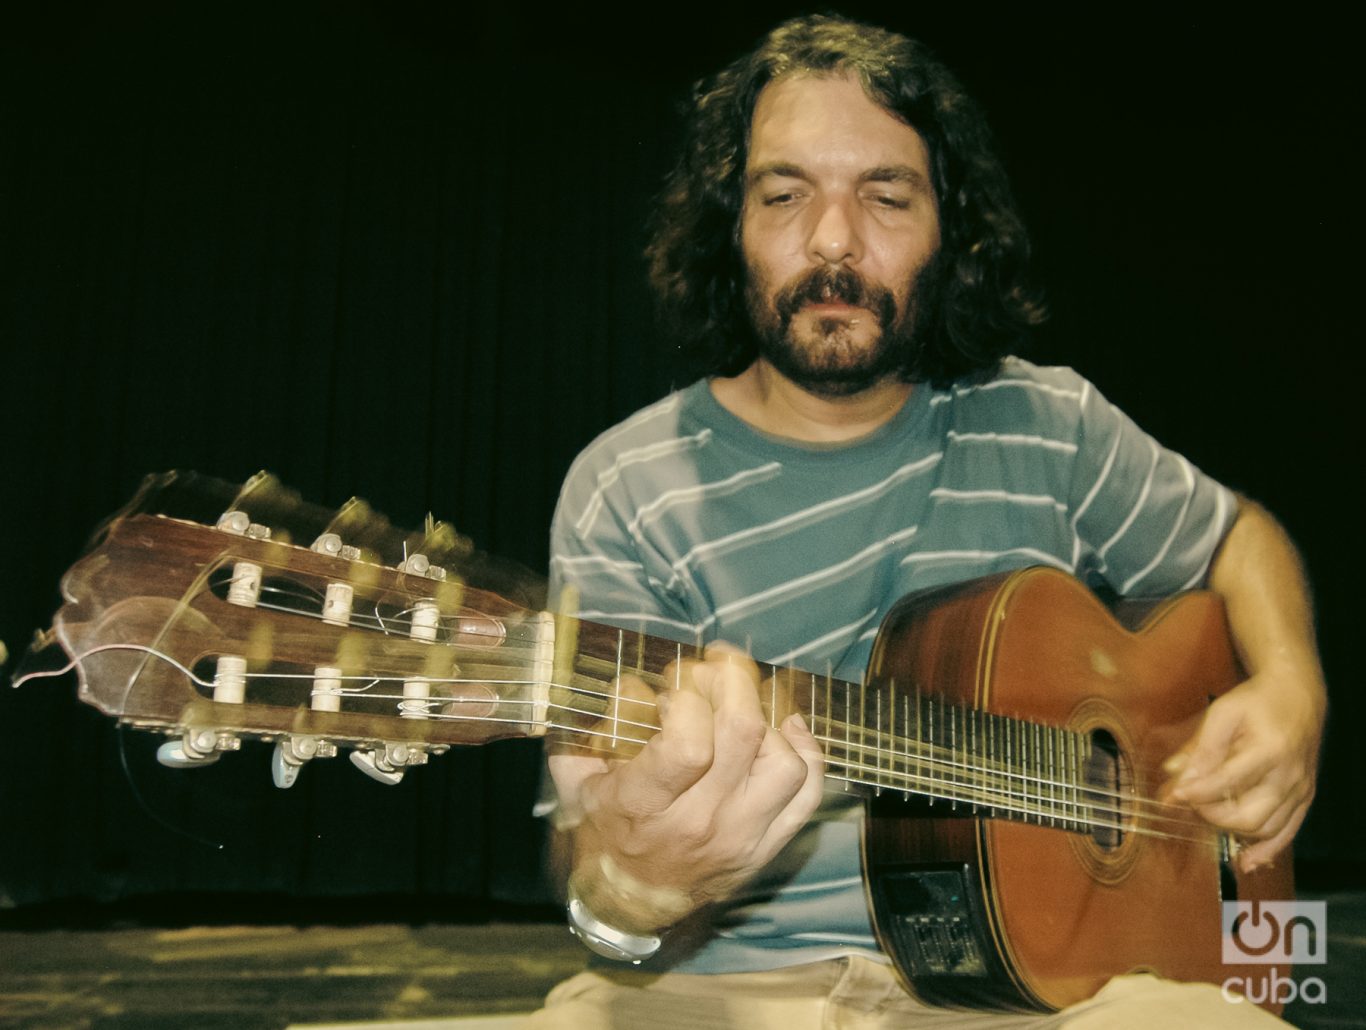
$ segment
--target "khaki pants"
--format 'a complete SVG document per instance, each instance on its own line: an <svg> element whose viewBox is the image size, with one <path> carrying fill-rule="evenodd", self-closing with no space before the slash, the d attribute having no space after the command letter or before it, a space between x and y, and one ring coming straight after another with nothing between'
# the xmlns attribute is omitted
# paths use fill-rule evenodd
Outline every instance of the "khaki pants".
<svg viewBox="0 0 1366 1030"><path fill-rule="evenodd" d="M854 1030L892 1030L903 1027L954 1030L1013 1028L1064 1028L1082 1030L1253 1027L1287 1026L1246 1001L1229 1002L1216 986L1176 983L1148 975L1117 976L1093 998L1056 1014L1015 1014L950 1010L925 1005L906 995L887 966L863 958L852 957L758 973L717 975L649 974L627 970L587 971L557 986L548 996L545 1008L527 1018L526 1030Z"/></svg>

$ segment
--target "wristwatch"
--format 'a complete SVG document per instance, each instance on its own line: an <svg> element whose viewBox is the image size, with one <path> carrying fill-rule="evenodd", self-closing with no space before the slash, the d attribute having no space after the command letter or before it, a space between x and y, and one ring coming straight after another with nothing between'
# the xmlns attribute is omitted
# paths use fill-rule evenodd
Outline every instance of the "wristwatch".
<svg viewBox="0 0 1366 1030"><path fill-rule="evenodd" d="M634 935L610 926L598 919L588 910L571 885L568 892L567 915L569 929L587 948L596 954L612 960L637 964L654 956L662 945L662 937Z"/></svg>

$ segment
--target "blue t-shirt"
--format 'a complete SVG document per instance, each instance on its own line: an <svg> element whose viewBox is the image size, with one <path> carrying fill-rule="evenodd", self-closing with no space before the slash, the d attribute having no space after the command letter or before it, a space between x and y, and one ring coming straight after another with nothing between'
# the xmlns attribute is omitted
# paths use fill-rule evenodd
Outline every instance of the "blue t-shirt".
<svg viewBox="0 0 1366 1030"><path fill-rule="evenodd" d="M1125 596L1161 597L1199 585L1238 508L1232 495L1177 455L1161 448L1073 371L1009 359L991 381L939 390L918 384L896 417L865 438L835 447L804 444L763 434L719 406L705 380L663 399L600 436L575 462L566 480L552 527L551 598L567 583L578 591L578 617L692 643L722 640L747 648L758 660L860 682L882 617L905 594L1030 565L1051 565ZM862 884L859 850L861 805L834 793L815 818L748 888L711 916L706 932L662 952L650 965L688 972L741 972L811 961L853 951L876 952Z"/></svg>

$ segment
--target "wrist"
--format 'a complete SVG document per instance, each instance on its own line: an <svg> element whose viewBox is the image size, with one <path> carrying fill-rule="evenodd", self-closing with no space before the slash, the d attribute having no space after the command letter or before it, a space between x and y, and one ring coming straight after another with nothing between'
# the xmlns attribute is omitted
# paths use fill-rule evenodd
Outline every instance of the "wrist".
<svg viewBox="0 0 1366 1030"><path fill-rule="evenodd" d="M577 894L572 880L568 888L567 917L569 929L588 949L601 956L612 960L637 964L654 956L662 945L662 937L654 934L649 935L628 933L597 918Z"/></svg>
<svg viewBox="0 0 1366 1030"><path fill-rule="evenodd" d="M619 931L636 937L647 937L655 935L680 921L696 907L687 892L679 889L649 885L621 869L611 857L602 851L582 858L568 880L569 897L576 900L598 920Z"/></svg>

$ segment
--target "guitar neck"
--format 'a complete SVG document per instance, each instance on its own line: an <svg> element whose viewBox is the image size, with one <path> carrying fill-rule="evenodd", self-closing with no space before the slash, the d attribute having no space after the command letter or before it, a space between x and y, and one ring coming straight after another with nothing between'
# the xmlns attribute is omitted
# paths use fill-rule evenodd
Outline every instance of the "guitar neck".
<svg viewBox="0 0 1366 1030"><path fill-rule="evenodd" d="M1095 754L1089 735L947 703L933 691L933 684L899 683L892 679L857 684L793 668L761 665L760 703L767 723L775 728L793 712L802 715L826 755L828 779L836 788L874 794L894 792L949 804L954 809L1081 829L1092 820L1097 778L1114 778L1104 766L1108 756ZM556 746L619 757L633 756L659 730L654 695L679 688L682 662L699 656L700 648L601 625L557 618L557 652L572 655L572 667L557 662L549 709L551 737Z"/></svg>
<svg viewBox="0 0 1366 1030"><path fill-rule="evenodd" d="M53 621L58 637L81 671L81 698L126 723L212 742L242 735L293 741L302 748L312 739L421 759L450 746L549 734L554 745L623 757L636 753L658 730L655 693L676 688L680 661L698 655L698 648L531 610L463 584L353 556L161 517L134 515L114 521L97 549L71 569L63 585L70 602ZM975 811L1071 826L1083 820L1098 790L1113 796L1121 784L1087 735L944 702L934 684L881 677L855 684L791 668L762 667L761 705L770 726L800 712L825 751L829 778L844 789L916 795Z"/></svg>

